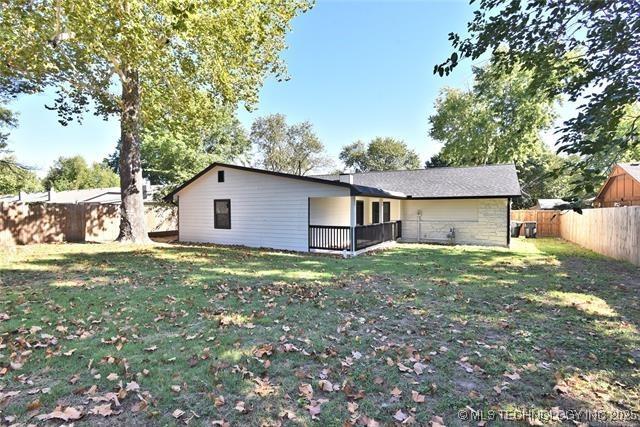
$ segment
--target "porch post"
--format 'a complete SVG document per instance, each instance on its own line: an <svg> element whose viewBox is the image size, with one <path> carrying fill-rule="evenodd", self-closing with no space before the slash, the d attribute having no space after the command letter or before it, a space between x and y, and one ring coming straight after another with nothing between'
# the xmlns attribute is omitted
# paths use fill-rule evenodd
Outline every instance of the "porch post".
<svg viewBox="0 0 640 427"><path fill-rule="evenodd" d="M355 239L356 235L355 231L356 223L356 200L355 196L350 196L350 217L351 247L351 251L352 255L355 255L356 247L356 243Z"/></svg>

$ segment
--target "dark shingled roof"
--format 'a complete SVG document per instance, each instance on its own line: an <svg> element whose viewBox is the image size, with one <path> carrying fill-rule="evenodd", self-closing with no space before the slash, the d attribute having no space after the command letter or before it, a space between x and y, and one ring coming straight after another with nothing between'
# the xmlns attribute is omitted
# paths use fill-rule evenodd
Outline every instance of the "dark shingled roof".
<svg viewBox="0 0 640 427"><path fill-rule="evenodd" d="M358 195L388 198L404 198L408 197L417 198L480 198L503 197L517 197L521 195L515 165L491 165L487 166L454 168L450 167L402 171L375 172L359 173L353 174L353 185L339 181L339 175L300 176L235 165L214 162L206 168L165 196L164 200L168 202L173 201L173 196L215 167L219 166L294 179L339 186L349 188L351 195Z"/></svg>
<svg viewBox="0 0 640 427"><path fill-rule="evenodd" d="M374 172L358 173L353 174L353 185L380 189L390 192L400 193L413 198L457 198L492 197L515 197L520 196L521 192L516 170L514 164L492 165L472 167L446 167L401 171ZM339 180L339 175L319 175L314 177L334 181Z"/></svg>

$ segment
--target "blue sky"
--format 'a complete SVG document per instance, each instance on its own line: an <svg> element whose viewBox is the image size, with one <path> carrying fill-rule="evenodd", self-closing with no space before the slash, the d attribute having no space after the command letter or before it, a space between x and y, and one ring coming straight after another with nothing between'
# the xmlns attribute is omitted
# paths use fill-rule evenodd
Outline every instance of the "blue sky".
<svg viewBox="0 0 640 427"><path fill-rule="evenodd" d="M293 29L287 38L289 48L283 54L291 79L283 83L269 78L262 89L259 104L254 112L239 111L239 117L247 129L255 117L273 113L284 113L290 122L311 121L330 155L336 158L341 147L358 139L367 140L376 136L389 136L403 139L425 159L439 150L438 145L428 139L428 118L440 88L446 86L467 87L471 82L471 63L465 62L449 77L441 78L432 74L433 65L451 53L447 36L450 31L464 31L473 10L465 0L435 1L341 1L319 0L314 9L293 20ZM66 127L59 126L55 113L43 107L53 99L53 93L20 97L10 107L19 112L19 127L11 132L10 147L22 162L36 166L42 175L57 157L80 154L90 161L99 161L114 149L119 133L117 120L106 121L88 114L81 126L75 123Z"/></svg>

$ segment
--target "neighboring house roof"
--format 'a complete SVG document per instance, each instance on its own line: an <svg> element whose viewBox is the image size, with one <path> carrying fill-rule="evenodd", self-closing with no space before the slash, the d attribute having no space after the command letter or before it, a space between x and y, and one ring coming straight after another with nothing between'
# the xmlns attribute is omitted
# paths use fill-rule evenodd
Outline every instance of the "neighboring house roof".
<svg viewBox="0 0 640 427"><path fill-rule="evenodd" d="M165 197L165 201L171 201L175 195L203 175L218 166L330 185L335 185L351 189L351 195L357 195L392 198L413 198L417 199L462 198L517 197L521 195L516 169L514 165L496 165L473 167L451 168L437 168L403 171L377 172L357 173L353 174L353 184L340 181L338 175L302 176L216 162L212 164L178 187Z"/></svg>
<svg viewBox="0 0 640 427"><path fill-rule="evenodd" d="M619 167L636 181L640 184L640 162L631 162L629 163L616 163L612 169L612 174L616 166ZM609 183L612 177L611 173L598 192L595 198L598 199L604 191Z"/></svg>
<svg viewBox="0 0 640 427"><path fill-rule="evenodd" d="M0 196L0 202L33 202L56 203L89 203L112 204L121 202L120 187L108 187L106 188L100 188L76 190L59 191L28 193L21 193L18 195L4 195ZM145 201L149 201L160 186L149 185L149 191L144 191Z"/></svg>
<svg viewBox="0 0 640 427"><path fill-rule="evenodd" d="M632 163L618 163L617 165L621 168L628 174L632 177L637 181L640 182L640 162L634 162Z"/></svg>
<svg viewBox="0 0 640 427"><path fill-rule="evenodd" d="M493 165L470 167L442 167L413 170L353 173L353 184L377 188L402 193L411 198L433 199L442 198L517 197L521 195L516 169L513 164ZM320 175L319 178L330 180L339 180L339 175Z"/></svg>
<svg viewBox="0 0 640 427"><path fill-rule="evenodd" d="M557 208L568 204L569 203L561 199L538 199L537 204L536 206L540 209L545 210L553 210Z"/></svg>

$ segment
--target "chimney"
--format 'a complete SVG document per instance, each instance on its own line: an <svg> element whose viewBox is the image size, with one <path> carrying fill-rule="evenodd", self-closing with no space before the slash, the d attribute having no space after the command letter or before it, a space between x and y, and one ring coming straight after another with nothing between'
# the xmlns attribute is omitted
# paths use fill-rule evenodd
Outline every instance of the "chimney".
<svg viewBox="0 0 640 427"><path fill-rule="evenodd" d="M27 193L24 193L21 189L18 194L18 201L22 201L25 198L26 194Z"/></svg>
<svg viewBox="0 0 640 427"><path fill-rule="evenodd" d="M345 173L341 173L339 176L339 181L342 182L350 184L353 184L353 174Z"/></svg>
<svg viewBox="0 0 640 427"><path fill-rule="evenodd" d="M53 187L47 191L47 201L51 202L53 194L55 191Z"/></svg>

